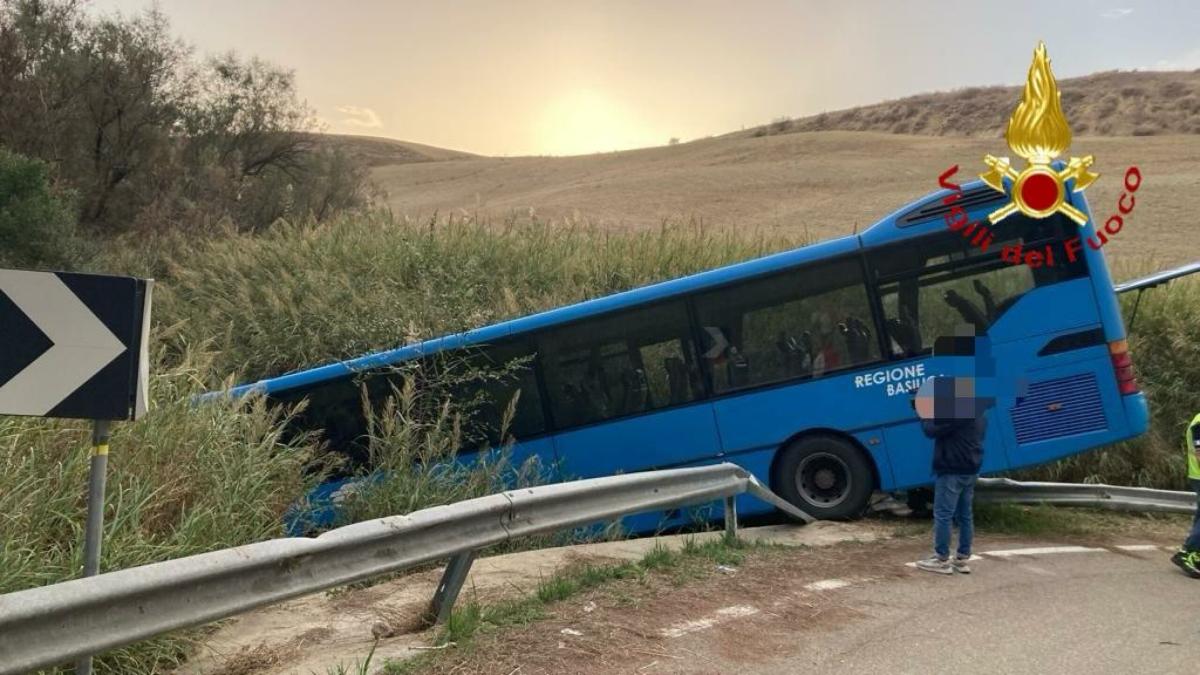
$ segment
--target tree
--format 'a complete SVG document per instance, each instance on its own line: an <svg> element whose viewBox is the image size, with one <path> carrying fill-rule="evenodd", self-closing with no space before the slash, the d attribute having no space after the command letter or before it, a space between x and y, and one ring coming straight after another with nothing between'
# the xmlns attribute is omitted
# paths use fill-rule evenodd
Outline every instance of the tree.
<svg viewBox="0 0 1200 675"><path fill-rule="evenodd" d="M49 168L46 164L0 148L0 265L8 266L74 269L85 258L86 248L76 231L74 212L69 196L64 197L54 193L48 181Z"/></svg>
<svg viewBox="0 0 1200 675"><path fill-rule="evenodd" d="M302 158L311 148L311 143L303 132L314 124L311 112L296 96L293 73L273 66L257 58L242 61L232 52L208 61L198 75L199 87L183 115L184 127L195 150L215 150L220 164L231 164L241 177L254 177L274 168L294 176L302 167Z"/></svg>
<svg viewBox="0 0 1200 675"><path fill-rule="evenodd" d="M77 36L82 29L82 16L77 2L51 2L0 0L0 143L28 155L40 157L54 163L62 161L77 142L78 121L80 109L80 60L77 56Z"/></svg>
<svg viewBox="0 0 1200 675"><path fill-rule="evenodd" d="M91 186L83 185L87 199L83 215L85 222L103 223L115 228L157 198L154 191L146 188L142 179L162 162L168 161L172 130L190 93L179 74L189 55L183 44L170 38L166 18L155 8L134 19L103 19L93 24L80 38L79 55L84 65L80 82L85 139L85 166L78 167L78 174L91 182ZM118 222L109 218L110 201L118 188L127 191Z"/></svg>
<svg viewBox="0 0 1200 675"><path fill-rule="evenodd" d="M293 73L255 58L243 61L233 53L207 60L194 75L198 90L183 111L181 122L187 138L185 156L189 167L216 166L221 170L219 176L210 171L207 177L229 183L221 191L226 198L223 208L241 221L259 227L287 214L293 200L286 197L307 179L313 144L305 130L313 126L313 114L296 94Z"/></svg>
<svg viewBox="0 0 1200 675"><path fill-rule="evenodd" d="M0 144L50 164L52 181L64 184L78 194L79 217L85 225L107 232L133 228L195 227L227 217L246 230L262 227L279 218L327 217L338 210L363 206L369 201L366 172L313 143L313 115L296 91L294 73L256 58L243 59L232 53L197 62L188 46L171 36L165 16L156 8L131 17L91 18L77 0L0 0Z"/></svg>

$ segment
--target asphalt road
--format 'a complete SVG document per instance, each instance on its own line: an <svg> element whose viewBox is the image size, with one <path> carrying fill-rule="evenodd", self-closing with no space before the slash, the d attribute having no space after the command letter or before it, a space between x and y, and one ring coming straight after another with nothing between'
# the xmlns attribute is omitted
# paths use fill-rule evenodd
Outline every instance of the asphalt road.
<svg viewBox="0 0 1200 675"><path fill-rule="evenodd" d="M1089 673L1200 673L1200 581L1187 578L1168 562L1167 551L1046 552L1034 555L983 556L972 575L943 576L914 570L911 576L872 583L854 584L834 590L838 604L855 611L860 618L806 639L779 646L778 657L749 670L766 673ZM1019 545L1004 545L1005 550L1023 548Z"/></svg>

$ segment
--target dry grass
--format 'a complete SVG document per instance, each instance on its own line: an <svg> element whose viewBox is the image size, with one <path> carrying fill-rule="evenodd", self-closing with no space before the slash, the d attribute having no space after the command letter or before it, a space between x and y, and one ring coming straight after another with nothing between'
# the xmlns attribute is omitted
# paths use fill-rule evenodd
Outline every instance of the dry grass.
<svg viewBox="0 0 1200 675"><path fill-rule="evenodd" d="M1188 72L1105 72L1059 81L1063 107L1075 133L1104 136L1130 136L1200 134L1200 70ZM1020 86L994 86L965 88L947 92L926 93L872 105L826 113L794 120L783 118L743 133L754 136L828 130L876 131L900 134L1001 137L1009 114L1020 97Z"/></svg>

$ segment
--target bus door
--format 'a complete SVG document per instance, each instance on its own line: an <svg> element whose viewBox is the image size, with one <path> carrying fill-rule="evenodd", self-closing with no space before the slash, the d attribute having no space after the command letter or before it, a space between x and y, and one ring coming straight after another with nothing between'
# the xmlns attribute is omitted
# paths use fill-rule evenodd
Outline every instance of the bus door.
<svg viewBox="0 0 1200 675"><path fill-rule="evenodd" d="M882 312L884 346L891 358L886 367L865 376L869 387L880 390L868 402L878 410L898 489L931 483L934 478L932 470L933 441L924 434L913 405L917 387L931 376L976 376L978 393L989 396L995 373L978 372L973 356L933 356L934 347L939 337L955 337L973 332L977 336L987 336L991 322L998 313L996 294L999 288L1019 282L1020 275L1027 274L998 259L994 253L985 256L953 231L878 248L867 255ZM989 425L984 441L983 473L1002 471L1009 466L1007 436L998 432L997 409L986 412Z"/></svg>
<svg viewBox="0 0 1200 675"><path fill-rule="evenodd" d="M564 479L581 478L677 466L717 457L720 451L711 404L702 401L703 391L696 349L685 302L676 300L581 320L546 332L538 337L540 358L555 432L554 440Z"/></svg>

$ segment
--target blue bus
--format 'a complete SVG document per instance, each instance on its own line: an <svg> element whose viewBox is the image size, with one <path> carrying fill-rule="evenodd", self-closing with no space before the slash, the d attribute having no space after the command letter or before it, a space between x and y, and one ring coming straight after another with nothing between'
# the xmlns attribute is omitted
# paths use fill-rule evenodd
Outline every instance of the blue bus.
<svg viewBox="0 0 1200 675"><path fill-rule="evenodd" d="M988 338L998 374L1027 381L1024 396L990 409L983 473L992 473L1038 465L1142 434L1148 427L1147 401L1134 378L1118 301L1102 251L1080 243L1092 232L1057 214L1039 220L1015 213L992 227L994 239L984 251L946 226L943 189L892 213L863 232L455 334L240 386L232 394L257 391L280 403L310 402L296 424L321 431L334 449L362 456L356 444L363 434L362 385L377 398L397 365L452 353L482 364L520 363L521 367L485 386L496 405L480 419L496 425L502 404L520 392L511 425L513 462L536 456L562 480L729 461L744 467L783 497L819 519L846 519L862 515L873 493L901 491L931 484L932 442L923 435L910 401L921 381L941 371L933 341L966 323ZM979 221L1008 198L977 181L965 186L957 204ZM1002 261L1002 247L1018 245L1051 258L1036 266ZM769 507L748 498L737 506L744 514L764 513ZM1089 214L1083 195L1068 193L1071 204Z"/></svg>

